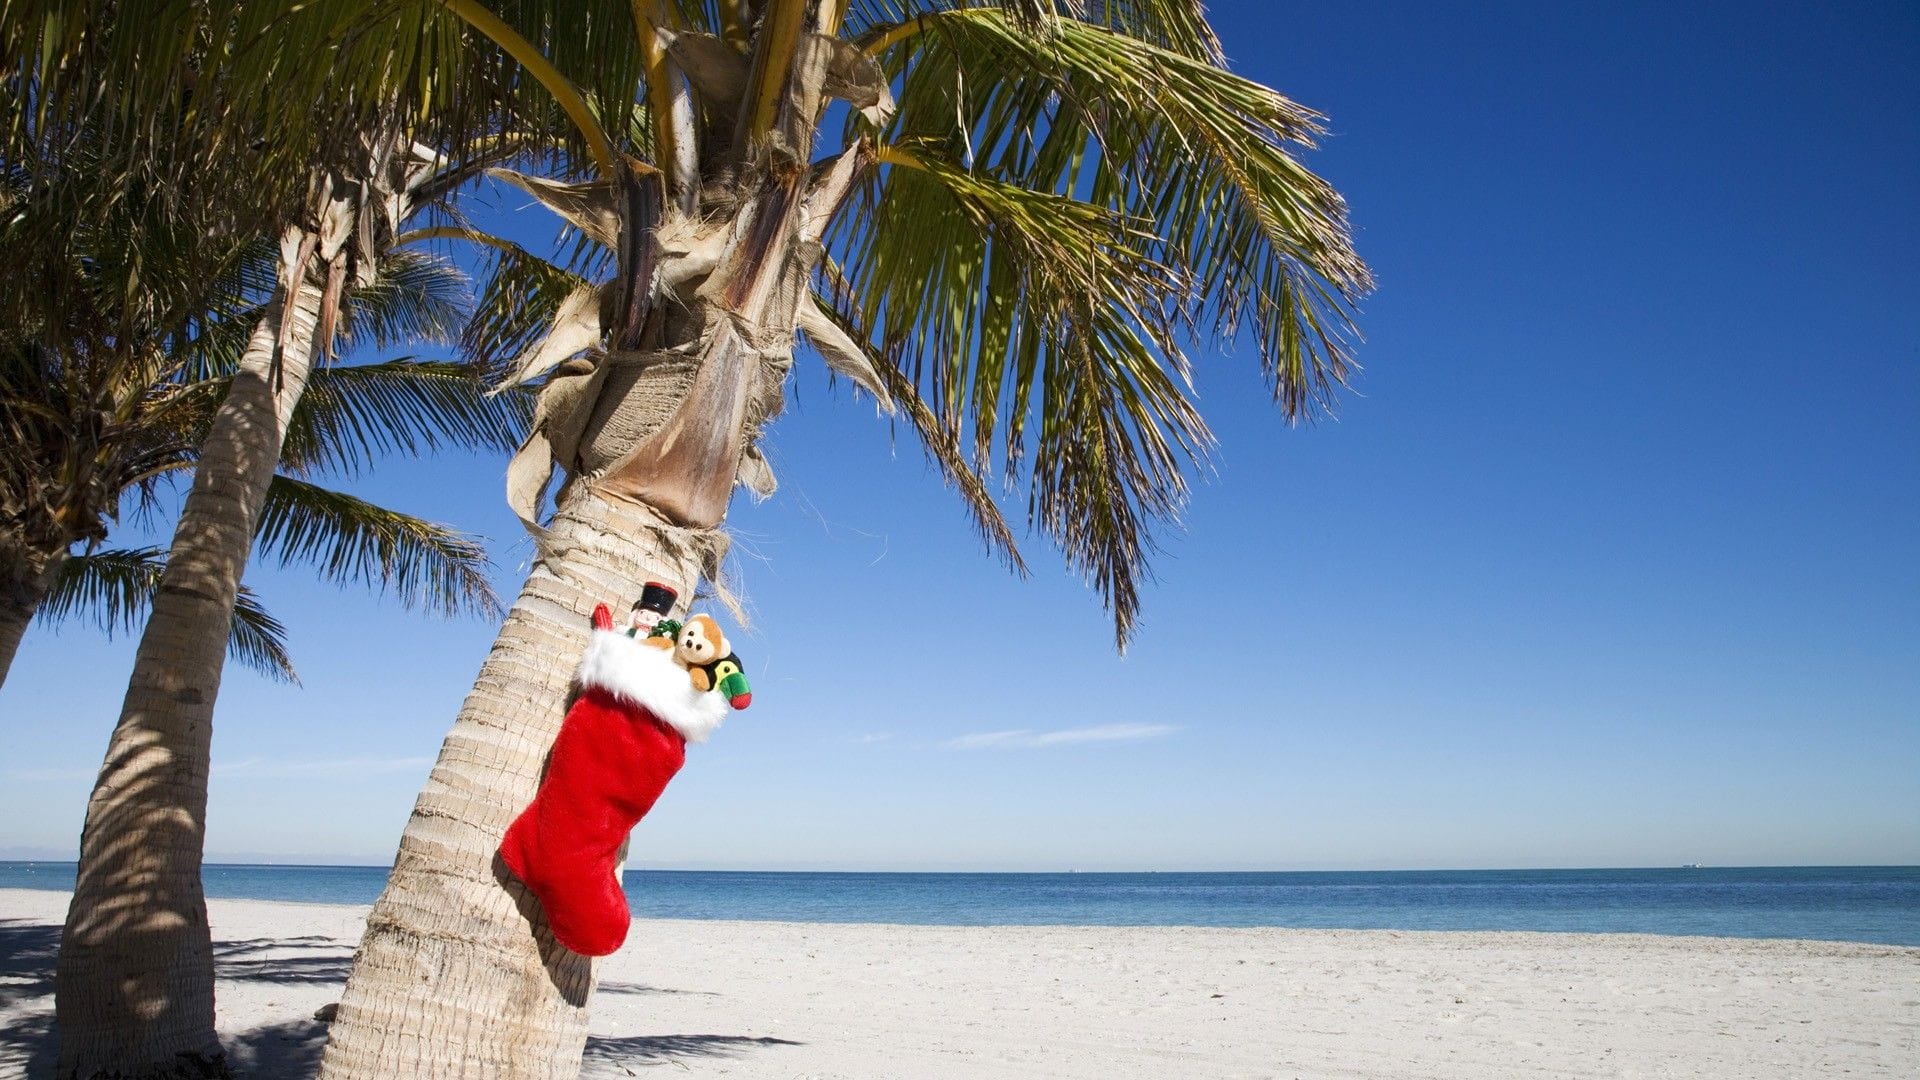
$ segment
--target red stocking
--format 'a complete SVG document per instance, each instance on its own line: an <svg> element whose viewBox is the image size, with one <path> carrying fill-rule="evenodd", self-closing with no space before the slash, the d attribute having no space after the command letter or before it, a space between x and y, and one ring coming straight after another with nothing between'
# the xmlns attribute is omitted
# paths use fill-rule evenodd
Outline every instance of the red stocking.
<svg viewBox="0 0 1920 1080"><path fill-rule="evenodd" d="M667 652L608 629L604 605L595 611L595 631L577 677L581 690L565 718L536 798L508 829L499 850L508 867L539 898L556 939L572 951L589 957L611 954L623 943L631 920L626 899L614 872L620 846L684 762L686 741L704 739L728 709L722 696L693 690L686 670L673 663Z"/></svg>

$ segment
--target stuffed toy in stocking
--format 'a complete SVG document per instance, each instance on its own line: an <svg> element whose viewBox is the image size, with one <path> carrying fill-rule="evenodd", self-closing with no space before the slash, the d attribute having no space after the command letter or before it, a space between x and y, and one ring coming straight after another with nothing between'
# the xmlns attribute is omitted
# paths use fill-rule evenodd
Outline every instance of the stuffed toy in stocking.
<svg viewBox="0 0 1920 1080"><path fill-rule="evenodd" d="M614 872L621 845L684 762L686 741L703 741L719 724L729 709L729 696L698 687L670 652L614 628L608 607L599 604L593 614L594 631L577 673L578 694L564 719L536 797L507 830L499 850L507 866L540 900L555 938L568 949L588 957L611 954L624 942L630 921L626 899Z"/></svg>

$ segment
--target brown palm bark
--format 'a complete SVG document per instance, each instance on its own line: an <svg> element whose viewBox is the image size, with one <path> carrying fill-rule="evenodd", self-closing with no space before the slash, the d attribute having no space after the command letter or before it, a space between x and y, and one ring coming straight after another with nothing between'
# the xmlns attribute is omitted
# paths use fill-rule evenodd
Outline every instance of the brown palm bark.
<svg viewBox="0 0 1920 1080"><path fill-rule="evenodd" d="M325 283L304 272L311 244L296 230L283 243L281 300L256 327L202 452L136 657L127 695L86 813L77 882L62 938L56 977L59 1077L207 1077L227 1074L215 1030L212 955L200 875L213 707L220 683L232 612L269 481L274 473L289 417L306 384L317 342Z"/></svg>
<svg viewBox="0 0 1920 1080"><path fill-rule="evenodd" d="M687 598L703 577L715 577L726 542L719 529L761 427L780 410L798 322L825 229L872 158L863 143L822 170L809 165L811 136L832 51L788 42L767 84L812 89L799 104L783 98L774 110L780 122L734 191L701 214L685 215L671 191L631 169L615 177L618 267L605 344L589 372L555 377L544 391L529 446L545 447L567 477L537 563L462 708L409 821L387 886L372 913L323 1055L319 1080L385 1080L396 1077L574 1080L582 1061L594 980L593 963L554 942L539 904L504 867L496 853L507 826L532 798L564 714L572 668L586 642L594 604L630 602L648 579L671 583ZM798 18L802 0L780 0L776 8Z"/></svg>
<svg viewBox="0 0 1920 1080"><path fill-rule="evenodd" d="M28 552L20 559L21 572L0 586L0 687L4 684L24 634L34 615L51 590L67 557L66 551L64 547L52 551Z"/></svg>
<svg viewBox="0 0 1920 1080"><path fill-rule="evenodd" d="M570 1080L578 1074L586 1037L593 964L554 942L538 904L500 864L496 851L507 826L536 792L542 764L563 720L571 669L585 644L593 605L629 603L648 579L666 581L688 597L725 545L717 530L743 458L763 422L778 408L805 282L819 254L818 237L867 159L855 150L821 178L799 169L766 177L720 229L726 242L708 270L683 277L664 259L659 280L678 282L674 296L655 308L649 351L606 353L586 382L584 425L556 451L571 474L538 562L468 697L404 832L390 881L372 913L322 1059L321 1080L381 1080L392 1077Z"/></svg>
<svg viewBox="0 0 1920 1080"><path fill-rule="evenodd" d="M668 581L689 596L709 554L705 534L674 527L637 504L601 497L581 487L565 498L547 537L552 556L536 563L448 737L404 834L390 882L374 909L330 1034L320 1075L328 1077L538 1077L571 1080L579 1074L594 976L590 962L553 941L535 900L501 865L495 851L508 824L531 799L564 713L573 664L587 641L592 606L636 598L646 580Z"/></svg>

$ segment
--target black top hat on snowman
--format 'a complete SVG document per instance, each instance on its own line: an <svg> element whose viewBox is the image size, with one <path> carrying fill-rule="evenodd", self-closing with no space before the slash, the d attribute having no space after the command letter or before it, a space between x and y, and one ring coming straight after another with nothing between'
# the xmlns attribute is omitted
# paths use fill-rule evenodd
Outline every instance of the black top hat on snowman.
<svg viewBox="0 0 1920 1080"><path fill-rule="evenodd" d="M670 611L677 597L676 590L660 582L648 581L644 586L640 599L634 603L633 610L647 610L663 615Z"/></svg>

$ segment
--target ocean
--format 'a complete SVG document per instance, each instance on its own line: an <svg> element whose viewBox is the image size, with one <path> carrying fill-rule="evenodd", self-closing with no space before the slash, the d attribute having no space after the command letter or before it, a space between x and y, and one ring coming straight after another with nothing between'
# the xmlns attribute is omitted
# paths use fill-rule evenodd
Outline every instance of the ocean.
<svg viewBox="0 0 1920 1080"><path fill-rule="evenodd" d="M1920 946L1920 867L1741 868L1185 873L841 873L630 870L623 883L637 917L954 925L1165 925L1423 930L1504 930L1643 933L1838 940ZM358 904L372 903L385 883L385 867L207 865L203 874L208 897ZM71 889L74 863L0 862L0 888Z"/></svg>

